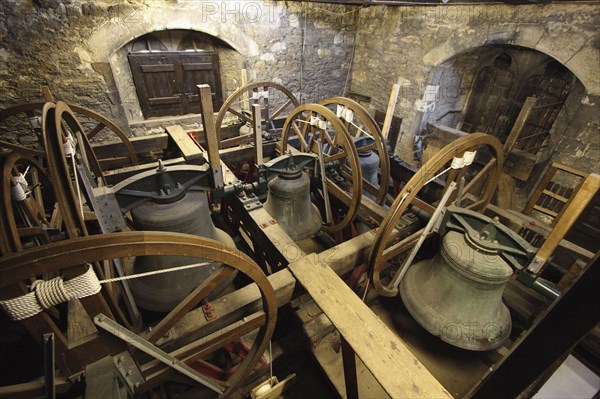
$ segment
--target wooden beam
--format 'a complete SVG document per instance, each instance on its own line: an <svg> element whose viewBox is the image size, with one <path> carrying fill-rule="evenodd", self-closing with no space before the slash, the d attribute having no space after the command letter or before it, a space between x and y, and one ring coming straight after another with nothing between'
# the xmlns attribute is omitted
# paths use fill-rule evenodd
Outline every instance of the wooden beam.
<svg viewBox="0 0 600 399"><path fill-rule="evenodd" d="M452 398L449 392L439 383L410 351L404 342L399 339L356 295L338 275L316 254L311 254L289 265L289 269L309 293L316 303L331 321L387 393L393 398L415 397L426 398Z"/></svg>
<svg viewBox="0 0 600 399"><path fill-rule="evenodd" d="M130 137L129 140L137 154L147 154L158 151L162 152L167 147L169 135L166 133L160 133L151 135L138 137ZM113 157L127 157L129 160L126 148L120 140L91 144L94 151L98 159L105 159Z"/></svg>
<svg viewBox="0 0 600 399"><path fill-rule="evenodd" d="M400 83L395 83L393 86L391 91L385 118L382 130L382 135L387 141L387 139L392 121L397 100L399 93L400 87Z"/></svg>
<svg viewBox="0 0 600 399"><path fill-rule="evenodd" d="M180 151L185 160L189 162L198 159L203 159L204 155L200 148L196 144L188 135L184 129L179 125L174 125L166 127L166 129L168 134L173 140Z"/></svg>
<svg viewBox="0 0 600 399"><path fill-rule="evenodd" d="M552 227L543 223L537 219L516 211L503 209L491 204L488 204L486 214L490 212L494 215L498 215L502 220L503 224L508 224L512 229L512 225L518 227L512 230L518 231L518 229L522 227L530 230L546 238L552 233ZM571 242L566 240L563 238L558 245L559 246L584 257L584 258L591 259L594 257L594 253Z"/></svg>
<svg viewBox="0 0 600 399"><path fill-rule="evenodd" d="M186 343L222 328L228 320L238 319L259 309L261 301L260 293L254 283L241 289L210 302L217 313L217 319L212 322L207 321L201 308L191 311L178 322L163 339L158 341L159 346L171 341L182 341ZM374 240L375 232L371 230L339 245L322 252L317 255L321 261L327 262L335 273L343 274L366 262ZM275 290L278 306L282 306L291 300L296 280L287 268L268 276L269 280ZM401 233L395 230L390 239L393 240Z"/></svg>
<svg viewBox="0 0 600 399"><path fill-rule="evenodd" d="M252 122L254 139L255 159L255 164L258 166L263 164L262 128L261 125L261 111L260 104L253 104L252 109Z"/></svg>
<svg viewBox="0 0 600 399"><path fill-rule="evenodd" d="M589 333L600 320L600 307L598 307L598 281L600 281L600 267L597 254L594 259L571 287L567 291L551 304L549 308L536 319L533 326L518 338L508 354L500 362L490 369L490 374L474 390L468 397L479 399L518 397L540 377L554 362L572 351L575 345Z"/></svg>
<svg viewBox="0 0 600 399"><path fill-rule="evenodd" d="M208 84L197 85L199 92L199 98L202 114L203 127L205 132L207 144L208 158L211 174L213 184L213 188L218 188L223 186L223 173L219 156L219 144L213 112L211 89Z"/></svg>
<svg viewBox="0 0 600 399"><path fill-rule="evenodd" d="M246 91L242 93L242 109L245 110L249 110L249 105L248 92ZM241 85L242 87L247 85L248 81L247 76L247 71L245 68L241 69Z"/></svg>
<svg viewBox="0 0 600 399"><path fill-rule="evenodd" d="M554 251L584 210L588 204L593 198L596 193L600 188L600 175L596 174L590 174L583 182L576 195L572 196L572 201L566 207L564 214L568 216L561 218L545 241L539 249L533 262L529 269L532 273L538 273L546 263Z"/></svg>
<svg viewBox="0 0 600 399"><path fill-rule="evenodd" d="M520 135L522 130L530 116L534 108L538 98L532 97L527 97L523 106L504 144L504 150L505 154L511 153Z"/></svg>

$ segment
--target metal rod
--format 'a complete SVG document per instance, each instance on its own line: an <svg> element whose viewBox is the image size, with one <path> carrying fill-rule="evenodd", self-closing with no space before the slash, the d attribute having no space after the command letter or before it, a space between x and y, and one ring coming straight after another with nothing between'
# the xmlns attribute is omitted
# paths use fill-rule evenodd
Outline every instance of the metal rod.
<svg viewBox="0 0 600 399"><path fill-rule="evenodd" d="M144 339L115 322L103 314L98 314L94 319L94 323L98 326L129 344L180 372L186 376L216 392L222 394L226 389L207 377L200 374L180 360L170 355Z"/></svg>

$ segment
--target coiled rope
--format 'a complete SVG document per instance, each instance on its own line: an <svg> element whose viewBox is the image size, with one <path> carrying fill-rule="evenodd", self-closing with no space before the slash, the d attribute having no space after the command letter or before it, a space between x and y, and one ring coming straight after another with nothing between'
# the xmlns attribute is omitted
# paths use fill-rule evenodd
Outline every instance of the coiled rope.
<svg viewBox="0 0 600 399"><path fill-rule="evenodd" d="M64 281L62 277L58 277L47 281L41 280L36 280L30 287L31 292L27 294L11 299L0 302L0 306L8 315L13 320L22 320L35 315L58 304L93 295L101 291L101 284L103 284L144 277L209 265L216 262L202 262L175 267L103 280L99 280L91 265L88 264L88 268L86 272L81 275L69 280Z"/></svg>

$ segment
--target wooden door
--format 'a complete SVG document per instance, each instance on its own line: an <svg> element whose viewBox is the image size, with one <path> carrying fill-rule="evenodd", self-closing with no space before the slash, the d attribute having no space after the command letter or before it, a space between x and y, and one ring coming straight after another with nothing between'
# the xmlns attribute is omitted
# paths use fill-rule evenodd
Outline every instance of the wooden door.
<svg viewBox="0 0 600 399"><path fill-rule="evenodd" d="M149 54L145 53L129 54L128 57L137 94L144 117L173 116L200 112L197 90L197 84L208 84L212 87L213 106L216 110L220 108L222 101L221 86L217 53L201 54L178 52L172 53Z"/></svg>
<svg viewBox="0 0 600 399"><path fill-rule="evenodd" d="M218 58L217 54L188 54L184 53L180 55L180 60L182 72L183 105L187 113L200 113L197 84L209 84L211 88L211 92L213 103L213 108L216 112L222 105L222 97Z"/></svg>
<svg viewBox="0 0 600 399"><path fill-rule="evenodd" d="M174 115L182 115L183 113L180 96L181 91L178 86L179 75L178 58L176 54L167 54L163 53L158 55L152 54L131 54L128 56L137 93L141 108L145 117Z"/></svg>

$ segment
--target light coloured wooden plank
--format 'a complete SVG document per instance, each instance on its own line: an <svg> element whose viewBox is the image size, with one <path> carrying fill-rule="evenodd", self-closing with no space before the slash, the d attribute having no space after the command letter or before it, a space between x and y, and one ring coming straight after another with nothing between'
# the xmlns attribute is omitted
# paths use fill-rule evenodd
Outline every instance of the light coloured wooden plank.
<svg viewBox="0 0 600 399"><path fill-rule="evenodd" d="M242 95L242 109L245 110L249 110L249 104L248 93L246 90ZM247 71L245 68L241 69L241 83L242 87L247 85L248 81L247 76Z"/></svg>
<svg viewBox="0 0 600 399"><path fill-rule="evenodd" d="M543 194L547 195L559 201L564 202L568 202L569 198L567 198L551 191L546 189L544 189L543 192Z"/></svg>
<svg viewBox="0 0 600 399"><path fill-rule="evenodd" d="M397 100L399 93L400 87L400 83L393 84L392 90L390 94L390 97L386 111L386 115L384 121L382 129L382 134L385 139L387 139L391 125Z"/></svg>
<svg viewBox="0 0 600 399"><path fill-rule="evenodd" d="M256 224L276 247L288 262L293 262L305 256L304 252L288 234L283 229L278 223L272 223L276 220L262 207L261 207L248 212Z"/></svg>
<svg viewBox="0 0 600 399"><path fill-rule="evenodd" d="M203 153L200 149L188 135L184 129L179 125L172 125L165 128L181 152L183 156L186 161L191 161L203 157Z"/></svg>
<svg viewBox="0 0 600 399"><path fill-rule="evenodd" d="M540 212L555 218L558 216L558 213L552 211L548 209L538 205L534 205L533 209Z"/></svg>
<svg viewBox="0 0 600 399"><path fill-rule="evenodd" d="M255 156L255 164L258 166L263 164L263 154L262 139L261 116L261 110L259 104L253 104L252 109L252 120L254 140Z"/></svg>
<svg viewBox="0 0 600 399"><path fill-rule="evenodd" d="M217 133L213 111L211 89L208 84L197 85L199 92L199 98L202 116L202 121L206 139L209 165L211 170L211 175L213 179L214 188L218 188L223 186L223 174L219 154L219 138Z"/></svg>
<svg viewBox="0 0 600 399"><path fill-rule="evenodd" d="M566 207L564 214L566 217L561 218L536 254L536 259L535 268L531 271L539 272L572 226L577 220L587 205L593 198L596 193L600 188L600 175L596 174L591 174L585 179L577 193L572 196L572 200Z"/></svg>
<svg viewBox="0 0 600 399"><path fill-rule="evenodd" d="M291 271L350 345L361 360L389 395L393 398L417 397L422 398L452 398L448 392L429 372L411 352L407 347L354 293L327 264L320 259L318 254L311 254L288 266Z"/></svg>
<svg viewBox="0 0 600 399"><path fill-rule="evenodd" d="M537 98L533 97L527 97L527 98L507 138L504 145L504 151L506 154L512 152L513 149L518 139L525 124L529 118L532 112L537 101Z"/></svg>

